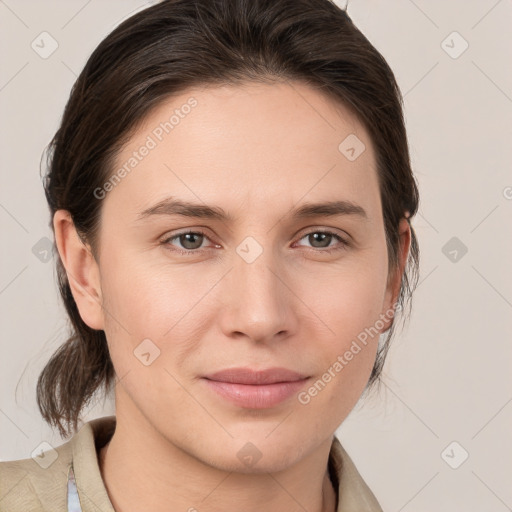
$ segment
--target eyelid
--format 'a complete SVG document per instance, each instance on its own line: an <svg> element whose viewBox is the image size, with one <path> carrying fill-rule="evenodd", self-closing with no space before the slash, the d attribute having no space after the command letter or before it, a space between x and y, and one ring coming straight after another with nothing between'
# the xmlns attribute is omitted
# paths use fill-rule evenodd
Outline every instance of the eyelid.
<svg viewBox="0 0 512 512"><path fill-rule="evenodd" d="M299 239L305 236L313 233L317 233L317 232L330 234L339 236L339 237L344 239L348 242L351 237L348 233L337 228L329 226L310 226L305 228L299 232L297 236Z"/></svg>
<svg viewBox="0 0 512 512"><path fill-rule="evenodd" d="M198 234L203 236L214 243L214 245L220 245L213 241L206 231L201 228L188 228L171 234L167 233L160 238L160 243L165 244L169 244L170 241L179 237L183 235L190 234ZM193 249L188 250L176 248L177 252L185 252L194 254L207 248Z"/></svg>
<svg viewBox="0 0 512 512"><path fill-rule="evenodd" d="M340 250L347 249L351 244L350 237L348 234L342 235L335 230L335 228L330 228L326 227L320 228L316 228L308 228L308 230L301 233L298 237L298 241L302 240L305 237L314 233L322 233L330 235L337 239L341 247L333 246L332 247L320 248L308 247L308 249L318 253L329 253Z"/></svg>

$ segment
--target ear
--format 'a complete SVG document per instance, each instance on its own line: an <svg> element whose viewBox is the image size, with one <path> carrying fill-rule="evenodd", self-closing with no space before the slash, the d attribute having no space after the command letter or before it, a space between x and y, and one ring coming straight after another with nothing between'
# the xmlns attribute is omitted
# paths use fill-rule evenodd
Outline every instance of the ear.
<svg viewBox="0 0 512 512"><path fill-rule="evenodd" d="M100 276L98 265L89 246L84 244L79 237L69 212L65 210L57 210L53 218L53 224L57 249L66 272L71 291L82 319L90 328L97 330L104 330L104 323Z"/></svg>
<svg viewBox="0 0 512 512"><path fill-rule="evenodd" d="M385 332L391 327L394 316L393 312L396 308L402 280L410 248L411 240L411 232L409 223L407 218L401 218L399 225L399 238L400 244L398 254L399 265L390 274L388 280L384 303L384 308L381 317L385 321L385 326L381 332ZM408 217L410 212L406 212Z"/></svg>

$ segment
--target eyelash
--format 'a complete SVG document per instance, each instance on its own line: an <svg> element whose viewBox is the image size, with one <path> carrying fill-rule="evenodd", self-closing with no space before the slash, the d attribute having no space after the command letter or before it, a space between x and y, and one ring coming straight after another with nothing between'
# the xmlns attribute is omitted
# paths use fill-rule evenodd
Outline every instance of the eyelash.
<svg viewBox="0 0 512 512"><path fill-rule="evenodd" d="M188 234L201 235L209 239L207 233L201 230L197 230L193 231L187 231L175 234L162 240L161 243L167 247L167 249L182 255L191 256L196 255L205 249L192 249L186 250L173 247L171 250L169 247L171 241L180 237ZM300 240L314 233L321 233L331 235L341 243L341 247L325 248L309 248L316 252L325 253L329 254L343 250L350 246L348 241L336 233L325 230L317 229L306 233L301 236Z"/></svg>

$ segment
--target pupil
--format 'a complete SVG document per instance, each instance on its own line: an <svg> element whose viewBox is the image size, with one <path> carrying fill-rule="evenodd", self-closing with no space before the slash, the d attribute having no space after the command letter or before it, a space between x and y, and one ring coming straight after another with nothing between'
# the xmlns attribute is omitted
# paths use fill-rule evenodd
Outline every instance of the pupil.
<svg viewBox="0 0 512 512"><path fill-rule="evenodd" d="M185 237L185 242L182 241L182 245L186 248L191 249L195 249L199 247L200 247L201 243L196 247L193 245L198 243L197 242L196 240L195 244L194 241L189 240L189 237L200 237L203 235L191 233L187 233L187 234L182 235L182 237ZM192 247L191 247L186 244L192 244Z"/></svg>
<svg viewBox="0 0 512 512"><path fill-rule="evenodd" d="M320 243L325 242L326 238L327 240L327 244L321 245L319 246L321 247L325 247L329 246L330 240L330 238L333 236L326 233L314 233L309 236L313 236L313 238L316 242L320 241ZM313 243L311 245L315 246Z"/></svg>

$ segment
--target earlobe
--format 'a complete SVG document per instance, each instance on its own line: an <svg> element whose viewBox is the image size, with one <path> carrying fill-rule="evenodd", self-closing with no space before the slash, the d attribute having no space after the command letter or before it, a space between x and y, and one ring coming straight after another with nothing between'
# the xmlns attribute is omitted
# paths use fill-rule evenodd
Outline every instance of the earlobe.
<svg viewBox="0 0 512 512"><path fill-rule="evenodd" d="M79 237L69 212L65 210L59 210L54 213L53 224L56 244L63 265L65 269L71 290L82 320L92 329L99 330L104 330L104 321L99 267L89 247Z"/></svg>

